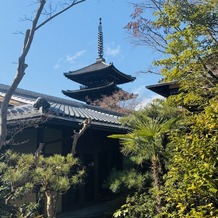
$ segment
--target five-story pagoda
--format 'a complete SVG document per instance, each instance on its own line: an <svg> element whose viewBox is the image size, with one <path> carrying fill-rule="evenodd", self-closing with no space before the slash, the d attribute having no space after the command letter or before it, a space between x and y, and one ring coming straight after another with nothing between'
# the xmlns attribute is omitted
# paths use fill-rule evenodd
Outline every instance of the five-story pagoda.
<svg viewBox="0 0 218 218"><path fill-rule="evenodd" d="M95 63L81 69L75 71L71 71L67 73L64 73L64 76L71 80L76 82L82 84L79 90L70 90L62 91L65 95L78 100L88 103L102 98L102 96L110 96L116 91L123 90L116 85L118 85L134 81L136 78L121 72L111 63L109 64L105 63L105 59L103 57L103 35L102 30L101 17L98 28L98 57Z"/></svg>

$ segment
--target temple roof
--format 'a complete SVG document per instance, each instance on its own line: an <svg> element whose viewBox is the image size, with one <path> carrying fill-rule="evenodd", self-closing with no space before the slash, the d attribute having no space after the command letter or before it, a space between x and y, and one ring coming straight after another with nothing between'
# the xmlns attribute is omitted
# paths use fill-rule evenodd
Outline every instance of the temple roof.
<svg viewBox="0 0 218 218"><path fill-rule="evenodd" d="M169 97L171 95L178 94L178 91L179 87L178 82L174 81L170 82L162 82L152 85L146 86L146 88L164 97Z"/></svg>
<svg viewBox="0 0 218 218"><path fill-rule="evenodd" d="M119 90L122 88L117 87L113 82L109 84L108 85L95 87L91 88L82 88L79 90L70 90L64 91L63 89L62 93L69 97L73 98L78 100L87 102L87 100L91 100L92 101L98 99L99 99L103 96L101 95L110 95L114 93L114 92Z"/></svg>
<svg viewBox="0 0 218 218"><path fill-rule="evenodd" d="M55 120L59 124L72 125L72 122L79 123L83 121L84 119L89 118L92 120L91 127L94 128L105 129L109 129L118 131L124 131L125 128L121 126L119 122L119 118L122 114L106 110L96 106L93 106L78 102L39 93L17 88L15 92L12 97L12 101L16 101L16 105L11 105L8 110L8 123L15 122L21 119L33 119L40 116L47 116L47 114L52 115L52 119L49 121ZM37 110L34 106L35 103L39 97L44 99L50 104L48 110L44 111L40 109ZM3 98L9 86L0 83L0 97Z"/></svg>
<svg viewBox="0 0 218 218"><path fill-rule="evenodd" d="M75 71L71 71L67 73L64 73L65 77L83 85L92 86L92 83L97 81L99 83L106 81L110 83L110 82L114 82L117 84L121 84L133 81L135 80L135 77L125 74L118 70L113 64L114 63L107 64L103 61L100 60L88 66L81 69Z"/></svg>

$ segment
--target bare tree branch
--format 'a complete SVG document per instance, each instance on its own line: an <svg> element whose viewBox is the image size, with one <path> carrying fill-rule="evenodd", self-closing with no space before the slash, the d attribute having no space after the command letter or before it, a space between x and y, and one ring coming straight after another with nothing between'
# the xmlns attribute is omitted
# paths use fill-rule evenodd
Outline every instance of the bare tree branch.
<svg viewBox="0 0 218 218"><path fill-rule="evenodd" d="M42 13L45 5L47 1L45 0L39 0L37 1L39 5L37 10L36 11L34 19L33 19L31 28L26 30L25 36L24 40L22 53L18 59L18 64L16 73L14 79L3 100L0 111L0 151L3 145L4 146L6 142L7 132L7 111L10 99L18 86L22 79L25 74L25 71L28 66L25 62L26 57L32 44L35 34L36 30L67 10L76 5L80 3L86 1L84 0L74 0L70 5L59 12L50 17L40 24L38 25L39 20Z"/></svg>
<svg viewBox="0 0 218 218"><path fill-rule="evenodd" d="M35 157L38 157L42 152L43 146L44 148L45 143L39 143L39 146L35 153Z"/></svg>
<svg viewBox="0 0 218 218"><path fill-rule="evenodd" d="M27 54L29 50L33 40L35 34L36 28L37 25L41 14L46 3L46 0L40 0L40 4L35 16L33 20L31 29L26 31L26 34L24 42L24 47L22 55L20 57L21 59L26 57Z"/></svg>
<svg viewBox="0 0 218 218"><path fill-rule="evenodd" d="M79 132L74 131L74 135L72 136L73 140L72 145L71 153L73 156L76 152L76 148L77 142L80 137L90 125L91 123L91 119L89 118L85 120L84 119L83 126L79 131Z"/></svg>
<svg viewBox="0 0 218 218"><path fill-rule="evenodd" d="M53 15L37 26L35 29L36 30L40 28L47 23L59 15L63 13L72 7L82 2L87 1L85 0L79 0L81 1L74 0L73 3L72 3L67 7Z"/></svg>
<svg viewBox="0 0 218 218"><path fill-rule="evenodd" d="M21 142L15 141L15 136L20 133L23 132L24 129L31 128L37 128L41 125L46 122L50 119L52 118L52 114L48 114L47 116L40 116L39 118L33 117L29 119L23 119L16 121L18 122L13 122L13 124L8 123L10 124L9 125L7 133L7 137L6 144L15 145L26 143L28 141L23 141Z"/></svg>

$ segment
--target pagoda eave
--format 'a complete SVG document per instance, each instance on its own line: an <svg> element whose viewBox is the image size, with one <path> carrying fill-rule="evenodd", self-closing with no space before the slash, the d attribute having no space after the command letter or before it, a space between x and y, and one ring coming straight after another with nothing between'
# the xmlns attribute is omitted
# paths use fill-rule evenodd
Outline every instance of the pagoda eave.
<svg viewBox="0 0 218 218"><path fill-rule="evenodd" d="M67 96L81 101L85 101L89 100L93 101L94 100L99 99L104 95L110 95L114 92L122 89L113 84L115 83L111 83L111 84L105 86L90 88L85 88L78 90L70 90L64 91L63 89L62 93Z"/></svg>
<svg viewBox="0 0 218 218"><path fill-rule="evenodd" d="M110 64L109 65L103 62L97 62L93 64L79 70L73 71L67 72L69 73L64 73L64 76L71 80L84 85L89 85L91 80L92 81L98 81L104 78L105 79L110 82L115 82L117 85L126 83L131 82L135 80L135 77L125 74L116 69L112 63Z"/></svg>

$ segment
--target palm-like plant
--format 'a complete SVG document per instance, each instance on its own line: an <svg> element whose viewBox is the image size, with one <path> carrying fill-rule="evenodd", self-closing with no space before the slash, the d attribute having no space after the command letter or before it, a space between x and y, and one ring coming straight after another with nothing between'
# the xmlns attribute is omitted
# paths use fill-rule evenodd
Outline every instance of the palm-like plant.
<svg viewBox="0 0 218 218"><path fill-rule="evenodd" d="M135 119L134 128L133 130L126 134L115 134L108 137L113 138L119 138L122 146L121 151L125 156L129 156L136 164L141 164L145 161L151 161L151 171L153 183L153 187L155 191L156 195L155 194L156 202L156 209L159 213L161 206L161 198L159 193L162 170L160 156L163 155L165 145L163 140L166 135L175 123L178 118L172 118L167 120L162 118L151 118L146 116L142 119L141 115L139 119Z"/></svg>

